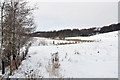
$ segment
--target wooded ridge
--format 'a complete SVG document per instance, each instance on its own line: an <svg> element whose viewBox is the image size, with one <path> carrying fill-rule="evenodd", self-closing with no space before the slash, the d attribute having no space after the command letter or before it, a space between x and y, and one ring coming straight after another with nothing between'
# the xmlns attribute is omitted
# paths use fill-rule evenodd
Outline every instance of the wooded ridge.
<svg viewBox="0 0 120 80"><path fill-rule="evenodd" d="M70 30L72 29L67 29L56 31L40 31L32 33L31 36L36 37L40 37L53 38L60 37L58 38L70 37L85 36L90 36L98 34L105 33L109 32L116 31L120 30L120 23L116 24L112 24L108 26L99 27L99 28L96 27L85 29L78 30L80 29L76 29Z"/></svg>

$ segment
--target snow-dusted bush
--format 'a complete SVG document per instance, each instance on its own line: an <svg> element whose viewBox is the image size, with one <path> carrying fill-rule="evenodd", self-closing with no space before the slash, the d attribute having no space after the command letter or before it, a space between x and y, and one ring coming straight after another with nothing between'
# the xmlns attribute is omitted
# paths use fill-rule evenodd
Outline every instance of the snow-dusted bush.
<svg viewBox="0 0 120 80"><path fill-rule="evenodd" d="M39 43L39 46L42 45L44 46L48 44L47 43L45 40L41 40Z"/></svg>

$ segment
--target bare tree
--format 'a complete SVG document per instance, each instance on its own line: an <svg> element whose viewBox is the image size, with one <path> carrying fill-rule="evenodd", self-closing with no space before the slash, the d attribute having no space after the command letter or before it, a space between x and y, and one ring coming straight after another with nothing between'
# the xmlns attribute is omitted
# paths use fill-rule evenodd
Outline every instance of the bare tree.
<svg viewBox="0 0 120 80"><path fill-rule="evenodd" d="M6 73L5 72L4 64L4 60L3 47L3 35L4 37L3 32L4 34L3 29L3 16L4 4L6 3L2 3L1 6L1 50L0 51L1 55L2 67L2 74Z"/></svg>
<svg viewBox="0 0 120 80"><path fill-rule="evenodd" d="M31 17L32 11L33 9L34 11L34 9L27 6L27 2L26 2L23 0L7 0L3 2L5 3L3 4L4 8L2 6L1 8L1 26L2 34L1 49L2 59L3 62L2 64L4 69L2 70L4 75L5 69L5 68L4 64L5 60L9 60L7 61L10 63L7 65L10 65L10 74L11 76L13 69L14 71L14 67L16 70L18 66L19 66L16 61L18 60L18 57L20 53L20 49L29 42L30 38L31 37L27 35L34 31L35 27L34 26L33 17ZM28 47L26 47L26 52L28 52ZM3 16L3 12L2 10L4 10L4 19ZM4 36L3 34L4 32ZM4 41L4 45L3 44ZM29 44L28 46L30 46ZM3 49L4 46L4 50ZM5 59L4 61L3 59Z"/></svg>

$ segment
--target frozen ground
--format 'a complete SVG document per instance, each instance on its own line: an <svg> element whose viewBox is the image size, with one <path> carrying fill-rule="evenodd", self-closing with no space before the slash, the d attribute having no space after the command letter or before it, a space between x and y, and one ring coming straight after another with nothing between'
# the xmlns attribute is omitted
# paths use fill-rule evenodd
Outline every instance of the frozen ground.
<svg viewBox="0 0 120 80"><path fill-rule="evenodd" d="M26 58L22 63L18 70L14 71L13 75L9 77L16 78L29 78L33 77L38 78L42 77L45 78L58 78L56 77L65 78L117 78L118 76L118 33L117 31L115 32L107 33L93 36L89 37L78 37L66 38L69 39L74 39L91 40L95 40L95 42L81 42L77 44L61 45L57 45L57 43L62 42L64 43L65 42L69 43L69 41L55 40L48 39L44 38L35 38L33 44L29 50L29 53ZM53 62L54 57L57 57L58 60L55 62ZM54 64L57 64L57 68L54 67ZM55 54L58 53L57 55Z"/></svg>

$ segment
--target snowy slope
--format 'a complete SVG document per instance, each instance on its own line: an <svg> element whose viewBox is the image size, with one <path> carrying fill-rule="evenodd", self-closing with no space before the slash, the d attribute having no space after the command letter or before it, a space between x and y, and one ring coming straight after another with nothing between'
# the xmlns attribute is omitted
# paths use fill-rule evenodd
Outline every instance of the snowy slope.
<svg viewBox="0 0 120 80"><path fill-rule="evenodd" d="M35 40L32 47L29 49L29 53L26 58L26 60L24 60L18 70L15 71L11 77L14 78L26 78L30 77L41 78L39 77L48 78L54 78L58 77L63 78L116 78L118 77L117 73L118 75L118 33L117 31L115 32L107 33L93 36L89 37L73 37L68 39L71 39L96 40L99 42L90 42L92 43L86 42L82 42L77 44L63 45L52 45L52 42L55 41L55 43L61 42L65 42L64 41L45 39L47 38L35 38ZM59 60L58 65L59 63L59 67L55 69L54 70L52 60L53 56L52 55L58 52L58 56ZM43 42L45 40L48 45L41 46L39 43L42 39Z"/></svg>

